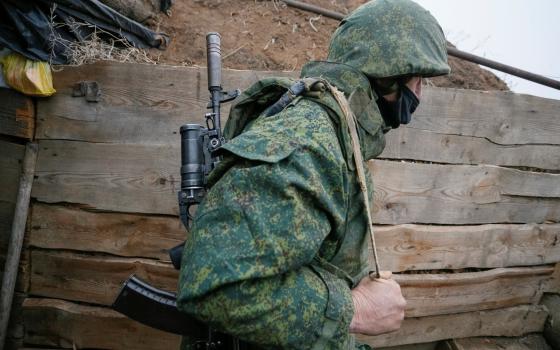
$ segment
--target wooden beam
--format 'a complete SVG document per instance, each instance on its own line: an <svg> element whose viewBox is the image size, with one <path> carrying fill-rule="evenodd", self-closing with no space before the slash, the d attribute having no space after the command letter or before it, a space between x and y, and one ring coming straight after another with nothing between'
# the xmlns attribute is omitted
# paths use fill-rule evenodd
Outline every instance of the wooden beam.
<svg viewBox="0 0 560 350"><path fill-rule="evenodd" d="M485 311L481 311L415 318L409 318L404 321L401 329L395 332L374 337L358 335L357 339L374 347L393 346L435 341L453 338L461 338L485 336L502 336L513 337L536 332L542 332L548 313L545 307L535 305L523 305L510 308Z"/></svg>
<svg viewBox="0 0 560 350"><path fill-rule="evenodd" d="M386 146L379 158L390 159L408 159L442 163L461 164L493 164L502 166L521 167L531 167L545 169L560 169L560 146L544 144L498 144L484 137L477 137L458 134L449 134L433 131L401 126L397 129L386 134Z"/></svg>
<svg viewBox="0 0 560 350"><path fill-rule="evenodd" d="M123 283L130 275L135 274L152 285L168 291L175 292L177 287L178 271L173 268L171 264L164 263L148 259L102 257L60 252L38 251L34 250L31 254L32 262L31 271L30 294L105 305L111 305L121 288Z"/></svg>
<svg viewBox="0 0 560 350"><path fill-rule="evenodd" d="M383 224L419 223L454 224L514 223L557 221L560 217L560 174L547 174L522 171L492 166L473 166L463 165L453 166L433 164L409 163L376 160L369 163L375 186L376 195L374 203L374 221Z"/></svg>
<svg viewBox="0 0 560 350"><path fill-rule="evenodd" d="M180 337L172 334L159 331L136 322L110 309L83 305L55 299L43 299L27 298L23 305L25 325L25 343L29 345L74 348L123 349L154 350L159 349L178 349L180 344Z"/></svg>
<svg viewBox="0 0 560 350"><path fill-rule="evenodd" d="M436 226L414 225L379 226L374 227L379 257L383 268L395 272L413 270L459 269L472 267L479 268L490 268L539 265L554 263L560 261L560 224L535 224L513 225L493 224L489 225L459 226Z"/></svg>
<svg viewBox="0 0 560 350"><path fill-rule="evenodd" d="M54 73L55 86L58 92L51 98L39 101L37 139L61 139L116 143L164 143L175 144L179 142L178 129L183 123L202 123L208 97L205 68L177 67L102 62L78 67L66 67L63 71ZM559 141L557 136L560 129L558 113L560 102L531 96L499 92L483 92L451 89L427 88L412 123L388 134L388 147L381 157L403 159L414 159L438 162L477 164L495 164L509 166L526 166L550 169L560 169ZM299 72L267 72L224 70L223 77L225 89L245 88L260 78L271 76L298 76ZM94 104L71 97L71 86L79 80L97 80L103 88L102 102ZM229 105L223 107L224 121L227 116ZM149 88L145 86L144 81L151 81Z"/></svg>
<svg viewBox="0 0 560 350"><path fill-rule="evenodd" d="M33 138L35 126L35 107L32 99L12 89L0 88L0 134L22 138L28 140L32 140Z"/></svg>
<svg viewBox="0 0 560 350"><path fill-rule="evenodd" d="M544 335L549 344L555 349L560 349L560 294L546 294L543 298L541 303L546 306L549 311L550 316L545 326Z"/></svg>
<svg viewBox="0 0 560 350"><path fill-rule="evenodd" d="M112 62L100 62L95 64L76 67L66 67L61 71L53 73L57 94L50 98L39 101L37 139L63 139L99 142L157 144L177 144L180 140L178 135L180 126L187 123L204 123L204 116L209 99L206 68L176 67L161 65L127 64ZM298 76L298 72L270 72L223 70L222 79L224 89L245 89L260 79L271 76ZM84 98L72 98L72 86L80 80L96 80L102 89L102 96L100 103L88 103ZM225 122L231 104L223 104L222 113ZM144 83L150 81L149 86Z"/></svg>
<svg viewBox="0 0 560 350"><path fill-rule="evenodd" d="M437 350L505 350L552 350L541 334L530 334L523 337L508 338L500 337L480 337L446 340Z"/></svg>
<svg viewBox="0 0 560 350"><path fill-rule="evenodd" d="M404 296L407 301L406 317L417 317L502 308L523 304L537 304L543 294L545 285L554 271L554 267L534 267L532 268L502 268L478 272L464 273L414 274L394 275L395 280L400 284Z"/></svg>
<svg viewBox="0 0 560 350"><path fill-rule="evenodd" d="M25 154L19 185L10 238L3 270L2 285L0 292L0 344L4 344L16 283L18 275L20 259L27 220L27 215L29 207L31 191L37 157L37 144L31 143L27 143Z"/></svg>
<svg viewBox="0 0 560 350"><path fill-rule="evenodd" d="M178 217L129 214L91 212L68 206L47 205L42 203L35 203L32 214L29 244L34 247L107 253L119 256L153 258L165 261L170 261L168 250L182 242L186 238L187 232Z"/></svg>
<svg viewBox="0 0 560 350"><path fill-rule="evenodd" d="M376 226L375 231L379 253L383 268L395 272L414 270L459 269L471 267L480 268L492 268L518 266L542 265L560 261L560 224L552 224L492 225L456 226L436 226L414 225ZM107 253L118 256L129 257L141 257L169 261L167 250L182 241L188 233L176 217L86 211L74 206L64 206L35 203L33 207L29 240L31 246L42 248Z"/></svg>
<svg viewBox="0 0 560 350"><path fill-rule="evenodd" d="M537 303L543 293L544 285L554 270L552 267L534 267L532 268L520 268L498 269L483 272L448 274L395 275L395 279L400 283L408 303L406 311L407 317L414 317L506 307L522 304ZM31 273L30 293L37 296L48 297L106 305L110 305L114 300L123 282L134 273L164 290L176 291L178 272L171 265L147 259L135 259L94 256L69 253L34 250L31 257L33 262Z"/></svg>
<svg viewBox="0 0 560 350"><path fill-rule="evenodd" d="M34 299L26 299L23 306L26 332L25 343L34 345L72 347L73 343L79 348L166 349L177 348L179 344L179 337L143 326L107 308L87 306L54 299ZM524 305L506 309L472 312L449 315L407 319L400 330L394 333L374 337L358 336L359 340L367 343L374 347L391 346L436 341L450 338L481 336L515 336L542 331L547 315L546 310L540 306L528 306Z"/></svg>
<svg viewBox="0 0 560 350"><path fill-rule="evenodd" d="M408 163L376 160L369 165L374 178L376 197L374 203L374 221L381 224L416 223L457 224L513 223L557 221L560 216L560 174L553 174L529 172L491 166L448 166L432 164ZM176 194L179 186L180 149L176 146L148 144L112 144L66 141L42 140L40 144L40 149L37 173L32 195L41 201L52 203L61 202L81 203L96 209L127 212L166 214L178 215Z"/></svg>

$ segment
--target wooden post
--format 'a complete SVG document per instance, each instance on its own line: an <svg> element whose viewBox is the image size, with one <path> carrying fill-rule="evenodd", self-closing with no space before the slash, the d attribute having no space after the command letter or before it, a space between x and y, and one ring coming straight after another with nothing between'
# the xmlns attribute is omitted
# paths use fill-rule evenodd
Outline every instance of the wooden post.
<svg viewBox="0 0 560 350"><path fill-rule="evenodd" d="M549 312L549 317L545 326L544 332L544 336L549 344L555 349L560 349L560 295L556 294L545 294L541 302L544 305L548 308Z"/></svg>
<svg viewBox="0 0 560 350"><path fill-rule="evenodd" d="M26 148L19 188L15 209L10 242L8 248L4 271L4 275L0 292L0 349L4 344L10 315L20 256L24 237L26 222L30 199L31 189L34 176L38 150L38 145L34 143L28 143Z"/></svg>

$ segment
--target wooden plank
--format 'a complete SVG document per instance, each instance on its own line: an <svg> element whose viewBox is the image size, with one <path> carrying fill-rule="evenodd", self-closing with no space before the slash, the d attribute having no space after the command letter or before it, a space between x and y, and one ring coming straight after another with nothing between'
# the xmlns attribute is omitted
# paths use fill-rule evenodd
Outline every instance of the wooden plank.
<svg viewBox="0 0 560 350"><path fill-rule="evenodd" d="M0 88L0 134L5 135L23 138L31 141L33 138L35 126L35 107L32 99L12 89Z"/></svg>
<svg viewBox="0 0 560 350"><path fill-rule="evenodd" d="M186 237L187 232L177 217L154 216L130 214L89 212L75 207L50 205L35 203L31 220L30 238L29 242L31 246L43 248L97 252L101 252L121 256L154 258L165 261L170 261L168 250L182 242Z"/></svg>
<svg viewBox="0 0 560 350"><path fill-rule="evenodd" d="M19 180L21 172L21 164L22 164L25 151L25 146L23 145L17 144L2 140L0 140L0 177L1 181L0 192L0 200L6 202L15 204L16 200L19 183Z"/></svg>
<svg viewBox="0 0 560 350"><path fill-rule="evenodd" d="M491 268L515 266L543 265L560 261L560 224L551 224L499 225L489 225L461 226L436 226L414 225L379 226L374 227L377 244L377 249L383 269L395 272L410 270L457 269L473 267L478 268Z"/></svg>
<svg viewBox="0 0 560 350"><path fill-rule="evenodd" d="M204 115L207 111L206 105L209 100L206 68L176 67L160 65L127 64L112 62L100 62L95 64L76 67L66 67L61 71L53 73L57 94L51 98L39 101L37 139L65 139L95 142L172 144L179 142L179 126L188 123L204 123ZM245 89L258 80L270 76L298 76L299 72L269 72L224 70L222 76L223 88L229 90L238 88ZM102 91L101 101L97 103L87 103L84 98L72 98L72 86L80 80L95 80L100 84ZM223 104L222 113L225 121L231 104Z"/></svg>
<svg viewBox="0 0 560 350"><path fill-rule="evenodd" d="M486 138L492 142L503 145L540 144L560 145L560 121L560 101L552 99L545 99L534 96L495 91L491 92L455 89L427 89L422 97L422 101L409 127L422 130L430 130L436 133Z"/></svg>
<svg viewBox="0 0 560 350"><path fill-rule="evenodd" d="M379 254L383 268L395 272L411 270L458 269L471 267L488 268L519 266L542 265L560 261L560 224L527 224L521 225L430 226L418 225L375 226L375 231ZM31 246L42 248L97 252L127 257L143 257L169 261L167 250L179 243L186 235L186 231L176 217L96 212L85 211L75 207L36 203L33 208L29 241Z"/></svg>
<svg viewBox="0 0 560 350"><path fill-rule="evenodd" d="M177 129L184 123L202 123L208 96L205 68L177 67L102 62L78 67L66 67L63 71L54 73L57 95L39 101L37 139L61 139L121 143L178 143ZM483 163L513 166L527 166L550 169L560 169L558 113L560 102L536 97L497 92L483 93L465 90L427 88L419 108L411 124L388 134L388 147L381 157L456 163L479 164ZM245 88L258 79L270 76L298 76L299 72L268 72L223 70L224 88ZM96 80L101 84L103 95L100 103L87 103L84 99L71 97L71 86L79 80ZM229 105L223 105L223 116L226 121ZM149 87L144 81L150 81Z"/></svg>
<svg viewBox="0 0 560 350"><path fill-rule="evenodd" d="M519 268L501 269L472 273L445 274L395 275L395 279L400 283L408 303L406 311L407 317L414 317L506 307L522 304L537 303L543 293L544 285L554 270L552 267L536 267L534 268ZM168 264L146 259L132 259L96 256L36 250L32 252L32 264L30 291L32 295L107 305L112 303L123 282L130 274L135 273L164 290L175 291L177 282L177 272Z"/></svg>
<svg viewBox="0 0 560 350"><path fill-rule="evenodd" d="M503 336L512 337L542 331L548 315L546 308L538 305L523 305L510 308L485 311L481 311L415 318L406 318L400 330L385 335L373 336L358 335L357 339L373 347L392 346L429 342L453 338L460 338L486 336Z"/></svg>
<svg viewBox="0 0 560 350"><path fill-rule="evenodd" d="M31 254L32 261L31 272L30 294L105 305L111 305L121 288L123 283L130 275L135 274L144 280L157 287L165 290L175 292L177 287L178 271L173 268L171 264L164 263L149 259L129 258L120 258L80 255L70 253L34 250Z"/></svg>
<svg viewBox="0 0 560 350"><path fill-rule="evenodd" d="M534 267L532 268L502 268L479 272L442 274L418 274L394 275L395 280L400 284L404 296L407 301L406 317L417 317L502 308L525 304L537 304L543 294L545 285L554 271L554 267Z"/></svg>
<svg viewBox="0 0 560 350"><path fill-rule="evenodd" d="M397 159L410 159L442 163L463 164L491 164L503 166L522 167L530 167L546 169L560 169L560 146L543 144L507 144L503 145L495 143L484 137L478 137L439 133L429 130L416 129L412 127L401 127L386 134L386 148L378 158ZM415 116L411 125L414 125Z"/></svg>
<svg viewBox="0 0 560 350"><path fill-rule="evenodd" d="M544 335L549 344L553 346L555 350L556 349L560 348L560 295L556 294L546 294L543 298L541 303L546 306L549 311L550 317L545 326Z"/></svg>
<svg viewBox="0 0 560 350"><path fill-rule="evenodd" d="M177 192L180 185L180 149L168 145L96 144L82 142L42 140L40 144L38 170L33 190L33 196L44 202L67 202L84 204L97 209L125 212L134 212L178 215Z"/></svg>
<svg viewBox="0 0 560 350"><path fill-rule="evenodd" d="M27 143L25 153L15 206L13 223L4 265L3 270L0 298L0 344L4 344L6 338L13 298L19 273L20 261L28 215L31 192L37 158L38 149L38 145L34 143Z"/></svg>
<svg viewBox="0 0 560 350"><path fill-rule="evenodd" d="M558 221L560 214L560 174L535 173L491 166L446 166L442 165L394 162L378 160L370 163L376 186L376 196L374 209L374 220L381 224L418 223L456 224L511 223ZM180 150L175 146L161 145L114 144L41 140L37 175L32 195L41 201L52 203L61 202L81 203L96 209L139 213L178 214L176 195L179 185Z"/></svg>
<svg viewBox="0 0 560 350"><path fill-rule="evenodd" d="M495 337L480 337L459 339L455 339L444 342L437 350L501 350L505 349L510 350L552 350L541 334L531 334L526 336L513 338Z"/></svg>
<svg viewBox="0 0 560 350"><path fill-rule="evenodd" d="M180 344L180 337L172 334L159 331L136 322L110 309L76 304L61 300L28 298L23 305L25 325L25 344L30 345L70 348L75 347L81 349L86 348L109 349L143 349L147 350L164 349L178 349Z"/></svg>
<svg viewBox="0 0 560 350"><path fill-rule="evenodd" d="M533 222L540 223L548 221L557 222L560 217L560 174L548 174L521 171L493 166L473 166L463 165L451 166L432 164L410 163L376 160L368 163L374 180L376 195L374 203L374 221L381 224L418 223L457 224L506 223L522 223Z"/></svg>

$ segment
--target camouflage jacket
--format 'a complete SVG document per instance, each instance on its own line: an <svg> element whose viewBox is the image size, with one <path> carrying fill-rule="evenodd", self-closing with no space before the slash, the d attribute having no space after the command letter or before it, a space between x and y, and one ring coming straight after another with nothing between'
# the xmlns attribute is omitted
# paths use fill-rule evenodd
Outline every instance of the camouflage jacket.
<svg viewBox="0 0 560 350"><path fill-rule="evenodd" d="M347 332L354 313L350 290L368 271L367 229L362 196L354 170L348 134L342 114L332 96L327 93L323 96L298 98L281 112L273 116L240 121L235 118L235 106L225 131L226 135L237 135L223 147L227 150L224 160L213 172L210 179L212 187L198 211L184 251L178 299L180 309L219 329L266 349L346 349L355 347L353 338ZM370 159L380 153L384 146L384 125L375 105L375 98L364 75L348 66L316 61L307 65L301 73L305 76L323 77L345 93L360 124L359 132L365 159ZM248 96L263 87L257 83L243 95Z"/></svg>
<svg viewBox="0 0 560 350"><path fill-rule="evenodd" d="M268 100L267 89L271 81L261 81L246 91L231 112L224 134L230 141L224 146L225 158L210 176L211 188L199 209L185 247L179 284L178 307L215 328L266 349L345 349L358 347L348 331L353 314L353 304L350 291L368 271L367 228L363 201L354 168L347 125L338 106L330 94L297 98L281 112L269 117L258 117ZM410 0L376 0L365 4L344 19L331 40L328 62L312 62L304 67L301 76L323 78L344 92L357 119L360 144L364 159L371 159L383 152L385 128L369 79L415 75L427 77L449 73L444 35L438 22L425 10Z"/></svg>

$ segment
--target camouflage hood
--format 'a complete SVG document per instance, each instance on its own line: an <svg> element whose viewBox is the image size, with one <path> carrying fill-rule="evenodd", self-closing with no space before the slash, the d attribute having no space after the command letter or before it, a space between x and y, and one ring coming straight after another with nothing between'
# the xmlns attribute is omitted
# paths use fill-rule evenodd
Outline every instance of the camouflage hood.
<svg viewBox="0 0 560 350"><path fill-rule="evenodd" d="M329 49L328 61L347 64L356 68L370 78L380 78L407 75L417 75L425 77L429 77L448 74L450 70L447 61L446 41L442 30L435 18L426 10L417 4L409 0L374 0L363 5L353 12L342 21L332 38Z"/></svg>

